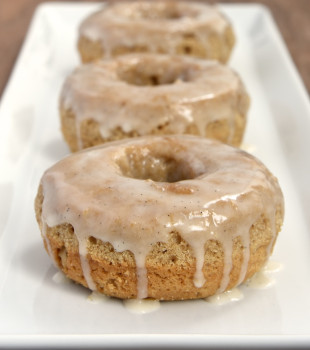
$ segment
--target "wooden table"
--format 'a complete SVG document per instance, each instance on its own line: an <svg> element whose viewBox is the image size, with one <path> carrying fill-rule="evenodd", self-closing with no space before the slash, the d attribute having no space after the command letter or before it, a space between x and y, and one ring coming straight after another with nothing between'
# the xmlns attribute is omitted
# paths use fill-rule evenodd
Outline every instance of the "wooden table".
<svg viewBox="0 0 310 350"><path fill-rule="evenodd" d="M254 2L261 3L269 7L274 17L303 80L308 91L310 94L310 0L258 0ZM0 0L0 98L7 82L22 44L30 22L36 7L43 0ZM232 3L237 1L226 0L222 0L221 3ZM246 0L236 0L241 3L252 2Z"/></svg>

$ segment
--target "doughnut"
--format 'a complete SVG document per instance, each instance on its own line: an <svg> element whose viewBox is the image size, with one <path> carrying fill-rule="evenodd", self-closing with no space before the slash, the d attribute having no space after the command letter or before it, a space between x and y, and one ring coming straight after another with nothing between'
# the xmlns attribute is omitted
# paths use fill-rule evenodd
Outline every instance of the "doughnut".
<svg viewBox="0 0 310 350"><path fill-rule="evenodd" d="M283 220L284 207L282 193L277 180L259 160L241 150L211 139L190 135L159 135L127 139L111 142L71 154L51 167L43 174L35 202L36 216L44 242L45 248L57 267L68 277L76 282L106 295L123 299L139 299L178 300L203 298L231 289L251 277L265 264L272 251Z"/></svg>
<svg viewBox="0 0 310 350"><path fill-rule="evenodd" d="M216 139L235 146L239 146L243 136L246 123L246 116L249 104L249 97L239 76L228 67L217 62L182 56L140 53L119 56L112 59L102 60L77 67L65 81L60 96L60 111L62 132L67 143L72 151L97 145L109 141L152 134L194 134Z"/></svg>
<svg viewBox="0 0 310 350"><path fill-rule="evenodd" d="M217 7L194 2L180 1L141 1L113 2L86 18L81 24L79 28L78 50L84 63L103 58L136 52L144 52L189 55L201 58L214 59L224 63L228 60L235 42L235 38L231 24L220 12Z"/></svg>

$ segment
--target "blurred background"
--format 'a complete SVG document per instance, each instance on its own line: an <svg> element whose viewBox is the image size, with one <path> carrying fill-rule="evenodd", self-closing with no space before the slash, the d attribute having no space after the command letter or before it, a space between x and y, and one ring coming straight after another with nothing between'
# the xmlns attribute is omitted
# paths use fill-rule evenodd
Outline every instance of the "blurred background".
<svg viewBox="0 0 310 350"><path fill-rule="evenodd" d="M307 89L310 94L310 0L259 0L255 1L241 0L222 0L221 3L249 3L253 2L257 3L261 3L268 7L272 13L294 61ZM44 0L0 0L0 99L11 72L26 34L35 9ZM218 1L204 1L210 3L215 3Z"/></svg>

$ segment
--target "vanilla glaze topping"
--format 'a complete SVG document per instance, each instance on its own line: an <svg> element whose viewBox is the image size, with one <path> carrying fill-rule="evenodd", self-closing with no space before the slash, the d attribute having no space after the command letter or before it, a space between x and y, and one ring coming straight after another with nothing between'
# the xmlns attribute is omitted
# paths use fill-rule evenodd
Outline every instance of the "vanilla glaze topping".
<svg viewBox="0 0 310 350"><path fill-rule="evenodd" d="M230 25L226 18L220 13L216 7L207 5L200 3L181 1L156 1L146 1L116 2L91 15L83 21L79 29L79 35L93 41L100 41L104 50L105 57L110 57L118 47L131 47L146 48L148 52L162 52L164 47L166 52L171 54L176 53L176 49L179 43L187 36L195 37L208 51L212 51L212 41L208 40L211 35L223 35L225 31Z"/></svg>
<svg viewBox="0 0 310 350"><path fill-rule="evenodd" d="M147 135L163 127L168 128L166 133L180 134L187 133L188 127L194 125L201 136L207 136L207 126L214 121L224 121L229 126L228 130L227 143L232 143L236 125L236 114L246 116L249 102L247 94L239 77L229 68L214 61L204 61L192 58L166 55L132 54L118 57L112 60L100 61L78 67L66 80L63 87L60 99L61 109L70 110L75 114L76 130L79 150L84 147L81 138L81 123L86 120L93 120L98 123L101 135L104 139L109 139L115 130L119 128L126 134L136 130L139 135Z"/></svg>

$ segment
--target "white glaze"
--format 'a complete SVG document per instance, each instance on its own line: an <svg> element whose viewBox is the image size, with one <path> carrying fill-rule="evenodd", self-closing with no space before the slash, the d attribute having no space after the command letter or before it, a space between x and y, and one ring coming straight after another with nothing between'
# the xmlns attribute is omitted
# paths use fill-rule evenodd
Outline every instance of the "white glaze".
<svg viewBox="0 0 310 350"><path fill-rule="evenodd" d="M55 283L60 284L64 284L71 283L71 280L65 276L63 272L62 271L58 271L53 275L52 279Z"/></svg>
<svg viewBox="0 0 310 350"><path fill-rule="evenodd" d="M249 230L262 213L271 222L272 234L276 237L275 222L275 212L277 208L283 208L283 197L277 181L259 161L240 150L202 138L183 136L148 137L115 142L74 154L57 163L45 173L42 179L44 199L42 209L42 218L49 227L69 222L73 227L79 243L83 272L89 288L96 290L89 270L86 245L89 234L105 242L110 242L117 252L129 250L135 255L138 280L138 298L148 297L145 261L146 257L156 242L167 242L171 231L176 230L190 246L196 259L196 274L193 282L198 289L207 282L202 272L204 257L204 244L211 239L216 239L221 243L224 251L224 268L222 280L218 293L224 291L227 287L232 266L232 240L240 236L245 248L239 280L241 284L247 270L249 251ZM121 162L132 162L132 157L139 152L141 157L140 162L154 157L153 167L158 159L165 157L174 159L179 166L179 171L191 174L191 178L172 183L127 177L122 173ZM134 171L136 164L132 163Z"/></svg>
<svg viewBox="0 0 310 350"><path fill-rule="evenodd" d="M109 300L109 297L104 295L104 294L94 291L87 297L87 301L91 303L97 304L103 302L107 302L105 301Z"/></svg>
<svg viewBox="0 0 310 350"><path fill-rule="evenodd" d="M123 299L123 304L126 309L132 313L137 314L144 314L153 312L159 309L160 307L160 301L156 300L146 299L140 300L142 299L125 299L124 301Z"/></svg>
<svg viewBox="0 0 310 350"><path fill-rule="evenodd" d="M248 96L238 75L228 67L220 64L215 61L207 61L186 57L164 55L132 54L117 57L113 59L80 66L67 78L63 86L60 98L60 105L62 110L70 110L75 114L76 132L79 148L84 148L80 135L81 123L86 120L93 120L98 123L101 136L105 139L109 139L118 128L127 133L134 131L141 135L146 135L152 133L162 126L168 127L165 133L178 134L186 133L188 127L194 124L201 136L206 136L207 125L215 121L223 121L229 123L229 133L227 143L231 143L235 132L236 114L246 116L249 104ZM143 85L138 85L128 82L128 75L133 76L138 80L140 75L149 77L157 76L160 84L155 86Z"/></svg>
<svg viewBox="0 0 310 350"><path fill-rule="evenodd" d="M205 48L207 52L212 52L212 42L209 35L224 36L225 31L230 27L230 23L219 11L216 7L194 2L190 3L185 1L156 1L152 2L147 1L133 2L122 2L114 3L91 15L83 21L79 29L79 35L93 41L100 41L104 51L105 57L109 57L114 54L114 50L120 47L141 47L147 49L148 52L155 52L176 53L178 44L182 42L186 36L194 36L199 43ZM228 49L223 45L222 50Z"/></svg>
<svg viewBox="0 0 310 350"><path fill-rule="evenodd" d="M47 251L55 267L59 266L58 265L55 259L51 246L49 239L47 237L46 233L47 229L47 225L44 219L45 218L41 218L42 225L41 232L42 236L47 248Z"/></svg>
<svg viewBox="0 0 310 350"><path fill-rule="evenodd" d="M273 285L275 282L274 278L273 278L264 272L266 271L259 270L253 277L246 281L246 285L251 288L256 289L264 289L269 287Z"/></svg>
<svg viewBox="0 0 310 350"><path fill-rule="evenodd" d="M271 260L269 260L265 265L262 270L268 273L278 272L278 271L282 270L283 266L283 264L279 262Z"/></svg>
<svg viewBox="0 0 310 350"><path fill-rule="evenodd" d="M251 288L256 289L263 289L267 288L271 286L275 283L275 279L269 274L271 273L280 271L282 268L282 264L278 262L272 261L269 260L260 271L259 271L250 279L246 282L246 285Z"/></svg>
<svg viewBox="0 0 310 350"><path fill-rule="evenodd" d="M244 144L244 143L239 147L243 150L249 153L254 154L257 150L257 149L256 145L252 144Z"/></svg>
<svg viewBox="0 0 310 350"><path fill-rule="evenodd" d="M216 294L205 299L208 303L218 305L222 305L236 301L242 300L244 296L240 289L236 288L233 289L229 290L228 290L219 294Z"/></svg>

